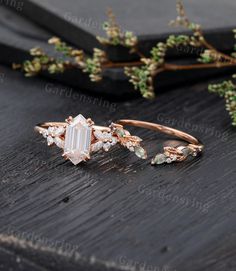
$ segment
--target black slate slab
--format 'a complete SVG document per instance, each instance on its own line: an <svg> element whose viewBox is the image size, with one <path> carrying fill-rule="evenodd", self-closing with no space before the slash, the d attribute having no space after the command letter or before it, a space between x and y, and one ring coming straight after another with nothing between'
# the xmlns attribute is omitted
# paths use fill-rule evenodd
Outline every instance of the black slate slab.
<svg viewBox="0 0 236 271"><path fill-rule="evenodd" d="M147 1L139 0L134 1L120 0L99 0L99 3L92 0L69 0L65 1L61 0L15 0L22 4L22 9L20 12L39 24L76 45L89 52L95 47L101 47L96 39L96 35L104 35L102 25L106 18L106 11L107 7L111 7L116 15L122 29L133 31L139 37L141 50L145 53L149 52L151 47L155 45L158 41L165 39L169 34L184 31L175 29L168 26L169 21L176 18L175 0L151 0ZM232 28L235 27L235 18L236 2L233 0L226 0L223 2L220 0L199 0L197 1L189 0L184 2L187 11L192 21L202 24L210 41L215 43L216 47L226 50L232 49L233 41ZM115 56L122 55L118 50Z"/></svg>
<svg viewBox="0 0 236 271"><path fill-rule="evenodd" d="M104 262L113 262L124 265L129 270L143 266L148 270L188 271L234 271L236 267L235 256L236 249L235 222L236 200L235 196L236 160L235 149L236 131L230 125L230 118L224 108L223 100L207 92L207 84L197 84L192 87L184 87L160 94L154 101L146 101L140 98L131 102L122 102L113 104L107 99L102 103L94 97L73 89L72 94L78 94L77 99L59 93L65 87L55 83L48 89L51 82L37 78L26 80L18 73L1 66L0 95L0 151L0 225L1 233L7 235L13 231L14 236L59 247L65 243L70 245L62 248L77 247L83 257L89 258L93 255ZM185 163L153 167L146 161L140 160L124 149L115 148L108 153L95 155L89 163L75 167L61 158L60 153L56 148L48 148L42 138L33 132L33 126L37 123L49 120L62 121L69 115L75 115L79 113L92 118L97 124L104 125L121 118L131 118L157 122L183 130L199 138L206 145L203 156ZM34 249L34 266L29 267L31 258L27 246L22 249L6 246L0 237L0 267L10 267L1 270L17 270L16 266L25 270L61 270L58 262L71 263L63 258L57 261L51 260L55 264L52 268L46 267L51 261L49 255ZM158 151L163 141L169 138L144 130L130 129L131 132L143 138L149 154L149 159ZM38 263L48 255L46 262Z"/></svg>
<svg viewBox="0 0 236 271"><path fill-rule="evenodd" d="M53 34L39 27L21 16L19 12L17 13L10 10L0 5L0 38L0 48L1 52L0 57L0 62L11 66L14 63L21 63L25 60L30 58L28 51L33 47L38 46L42 48L51 55L55 54L51 47L46 42ZM109 95L110 97L119 98L133 96L137 95L132 86L128 81L122 69L107 69L104 73L104 80L99 83L91 83L87 75L78 70L76 71L68 71L64 74L61 74L54 76L47 74L43 74L46 76L57 80L69 86L81 88L86 91L90 91L99 95ZM156 82L156 86L157 92L163 89L167 89L176 85L186 83L191 83L199 79L203 80L211 76L228 71L223 69L221 70L214 69L212 70L191 71L179 72L168 72L157 77ZM189 62L191 60L180 60L181 64L185 61ZM24 79L30 81L32 79Z"/></svg>

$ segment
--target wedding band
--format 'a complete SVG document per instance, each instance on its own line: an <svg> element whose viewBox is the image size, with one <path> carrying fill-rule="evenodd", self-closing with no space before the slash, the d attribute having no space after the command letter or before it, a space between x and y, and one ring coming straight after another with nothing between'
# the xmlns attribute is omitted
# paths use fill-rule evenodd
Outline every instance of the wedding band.
<svg viewBox="0 0 236 271"><path fill-rule="evenodd" d="M136 120L118 120L117 123L124 126L128 125L129 126L133 126L143 128L160 132L169 135L173 136L185 141L187 144L186 145L180 144L177 146L168 146L164 147L164 152L156 155L154 159L152 159L151 163L152 165L185 161L189 156L195 157L202 153L204 147L202 143L196 138L186 133L179 130L158 124L154 123Z"/></svg>
<svg viewBox="0 0 236 271"><path fill-rule="evenodd" d="M181 144L177 146L168 146L164 147L164 152L156 155L154 159L152 159L152 165L184 161L190 156L194 157L200 154L203 150L203 146L198 139L184 132L158 124L136 120L120 120L115 123L112 123L109 127L99 126L95 125L91 118L87 119L81 114L74 118L71 117L67 118L65 122L49 122L38 124L35 128L36 132L40 133L46 139L49 146L55 145L62 149L63 149L63 157L68 160L69 160L75 165L90 159L92 154L101 151L109 151L114 145L119 144L135 154L142 159L146 159L147 155L146 151L141 145L142 139L139 137L131 135L128 130L124 129L125 125L140 127L164 133L168 135L174 136L186 142L186 144Z"/></svg>

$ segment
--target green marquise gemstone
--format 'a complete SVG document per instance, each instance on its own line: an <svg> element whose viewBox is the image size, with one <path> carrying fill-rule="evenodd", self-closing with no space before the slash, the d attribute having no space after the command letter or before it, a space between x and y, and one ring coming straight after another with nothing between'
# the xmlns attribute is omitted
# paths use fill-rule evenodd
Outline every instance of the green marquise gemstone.
<svg viewBox="0 0 236 271"><path fill-rule="evenodd" d="M143 147L137 146L139 147L134 147L134 151L137 156L142 159L146 159L147 158L147 154L145 150L146 149L141 148Z"/></svg>
<svg viewBox="0 0 236 271"><path fill-rule="evenodd" d="M124 137L125 135L125 131L122 129L116 129L116 134L120 137Z"/></svg>
<svg viewBox="0 0 236 271"><path fill-rule="evenodd" d="M163 164L167 162L167 158L165 154L157 154L154 159L153 159L151 163L154 165L154 164L158 164L157 165Z"/></svg>
<svg viewBox="0 0 236 271"><path fill-rule="evenodd" d="M187 156L191 154L191 150L187 147L183 149L182 150L183 155L187 157Z"/></svg>

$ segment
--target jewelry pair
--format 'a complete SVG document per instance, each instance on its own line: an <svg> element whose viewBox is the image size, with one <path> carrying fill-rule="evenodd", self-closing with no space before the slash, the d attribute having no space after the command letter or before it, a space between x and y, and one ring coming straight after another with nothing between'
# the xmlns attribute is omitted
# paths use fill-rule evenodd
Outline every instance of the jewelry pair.
<svg viewBox="0 0 236 271"><path fill-rule="evenodd" d="M184 132L168 127L154 123L135 120L120 120L110 125L109 127L97 126L91 119L87 119L81 114L74 118L71 117L67 118L65 122L48 122L37 125L34 129L46 138L49 146L55 145L62 149L64 158L71 161L75 165L90 160L92 155L97 152L102 151L108 152L112 147L118 144L132 152L134 152L140 159L147 159L147 151L141 146L142 139L139 137L131 135L129 131L124 128L126 125L149 129L177 137L187 143L176 147L170 146L164 147L164 152L156 155L151 161L152 165L184 161L190 156L194 157L199 155L203 149L203 145L194 137Z"/></svg>

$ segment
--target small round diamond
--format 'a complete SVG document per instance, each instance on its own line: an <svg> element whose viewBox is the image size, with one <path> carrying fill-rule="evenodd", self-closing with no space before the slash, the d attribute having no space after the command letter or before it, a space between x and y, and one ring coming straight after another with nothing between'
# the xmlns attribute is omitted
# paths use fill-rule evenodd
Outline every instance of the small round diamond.
<svg viewBox="0 0 236 271"><path fill-rule="evenodd" d="M44 130L42 133L42 136L45 138L47 138L48 134L48 130Z"/></svg>
<svg viewBox="0 0 236 271"><path fill-rule="evenodd" d="M60 136L64 134L65 130L63 127L58 127L57 130L56 128L54 132L55 136Z"/></svg>
<svg viewBox="0 0 236 271"><path fill-rule="evenodd" d="M172 161L176 161L177 160L177 156L175 155L174 155L171 157Z"/></svg>
<svg viewBox="0 0 236 271"><path fill-rule="evenodd" d="M57 137L54 139L55 144L60 148L64 148L64 142L61 138Z"/></svg>
<svg viewBox="0 0 236 271"><path fill-rule="evenodd" d="M109 151L110 147L111 149L111 143L108 142L104 144L103 147L104 151L107 151L105 152Z"/></svg>
<svg viewBox="0 0 236 271"><path fill-rule="evenodd" d="M99 140L103 140L104 137L102 132L98 130L94 131L94 136Z"/></svg>
<svg viewBox="0 0 236 271"><path fill-rule="evenodd" d="M52 136L53 136L55 131L55 127L49 127L48 130L48 134Z"/></svg>
<svg viewBox="0 0 236 271"><path fill-rule="evenodd" d="M103 146L103 142L99 141L100 142L97 142L91 145L91 150L92 152L96 152L100 150L100 148L101 150Z"/></svg>
<svg viewBox="0 0 236 271"><path fill-rule="evenodd" d="M111 144L113 147L116 143L117 145L117 138L113 137L112 136L112 140Z"/></svg>
<svg viewBox="0 0 236 271"><path fill-rule="evenodd" d="M172 159L171 158L167 158L166 161L168 164L172 163Z"/></svg>
<svg viewBox="0 0 236 271"><path fill-rule="evenodd" d="M50 136L47 137L47 142L49 146L53 144L54 143L54 139Z"/></svg>

